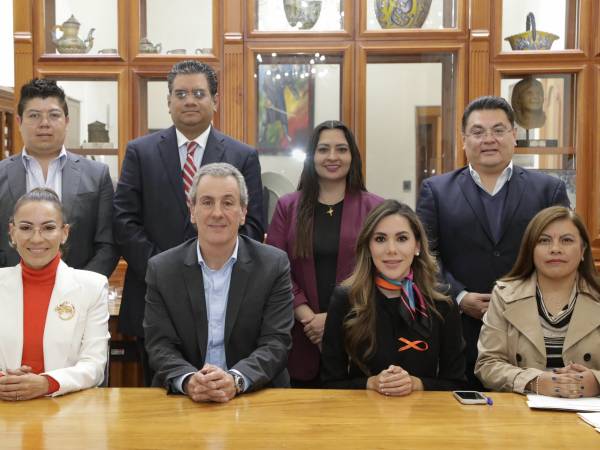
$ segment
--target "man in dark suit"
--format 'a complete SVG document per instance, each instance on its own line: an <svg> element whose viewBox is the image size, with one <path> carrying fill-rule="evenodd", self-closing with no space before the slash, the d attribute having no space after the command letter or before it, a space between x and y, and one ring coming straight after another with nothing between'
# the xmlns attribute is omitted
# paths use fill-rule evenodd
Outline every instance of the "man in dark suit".
<svg viewBox="0 0 600 450"><path fill-rule="evenodd" d="M474 388L482 387L473 373L477 352L477 343L483 315L486 311L495 281L508 273L516 259L523 233L531 218L542 209L556 204L569 206L565 185L560 179L512 165L515 143L514 114L509 104L503 98L487 96L476 99L467 106L462 119L463 145L469 165L449 173L429 178L423 182L417 204L417 212L426 227L432 250L437 253L443 276L449 287L449 293L458 303L463 315L463 332L466 342L467 377Z"/></svg>
<svg viewBox="0 0 600 450"><path fill-rule="evenodd" d="M118 328L124 334L138 337L138 347L144 370L145 385L149 385L152 378L144 351L142 322L144 314L145 278L148 259L154 255L180 244L196 235L190 220L187 195L193 174L199 166L215 162L227 162L238 168L243 175L249 190L248 218L240 233L262 242L264 238L264 229L262 221L262 194L261 171L256 150L217 131L211 124L218 102L216 73L210 66L196 61L184 61L174 65L168 76L168 107L174 126L133 140L128 145L114 199L114 226L115 238L128 265L124 285Z"/></svg>
<svg viewBox="0 0 600 450"><path fill-rule="evenodd" d="M19 100L17 121L24 144L22 153L10 157L0 162L0 267L15 265L19 262L19 255L10 246L8 240L8 226L16 201L25 193L36 187L49 187L57 193L61 199L70 229L69 240L62 259L71 267L94 271L109 277L117 264L118 256L113 240L112 219L113 185L106 165L69 152L65 149L64 144L69 118L64 92L53 80L33 79L22 87Z"/></svg>
<svg viewBox="0 0 600 450"><path fill-rule="evenodd" d="M195 401L229 401L237 394L269 385L277 387L289 387L289 376L286 369L287 355L291 345L291 329L294 321L289 263L285 253L275 248L238 235L238 229L245 221L249 195L243 177L237 169L227 163L216 163L200 167L191 187L191 222L197 226L197 237L150 259L146 278L147 288L144 324L146 347L152 369L156 371L152 386L163 386L170 392L186 393Z"/></svg>

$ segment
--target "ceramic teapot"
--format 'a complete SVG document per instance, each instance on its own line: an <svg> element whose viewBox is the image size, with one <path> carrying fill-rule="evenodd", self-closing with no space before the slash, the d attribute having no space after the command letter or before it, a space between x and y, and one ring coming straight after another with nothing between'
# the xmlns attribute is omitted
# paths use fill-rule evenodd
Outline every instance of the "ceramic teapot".
<svg viewBox="0 0 600 450"><path fill-rule="evenodd" d="M91 49L93 45L93 33L96 28L91 28L85 41L78 37L79 30L81 25L72 14L71 17L61 25L55 25L53 31L51 31L52 41L56 46L59 53L68 54L75 54L88 53ZM61 30L64 34L59 38L57 38L55 30Z"/></svg>
<svg viewBox="0 0 600 450"><path fill-rule="evenodd" d="M140 40L139 45L139 52L142 53L160 53L162 49L162 45L159 43L155 45L152 44L147 37L145 37Z"/></svg>

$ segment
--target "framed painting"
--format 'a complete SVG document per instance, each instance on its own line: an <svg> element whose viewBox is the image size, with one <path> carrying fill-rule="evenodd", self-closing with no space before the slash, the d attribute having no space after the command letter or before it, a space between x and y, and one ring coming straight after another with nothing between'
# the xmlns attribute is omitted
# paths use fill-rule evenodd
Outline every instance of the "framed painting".
<svg viewBox="0 0 600 450"><path fill-rule="evenodd" d="M288 153L296 149L305 150L314 124L314 80L310 70L315 70L310 64L286 63L266 63L257 65L257 105L258 109L257 114L257 147L260 152L267 153Z"/></svg>

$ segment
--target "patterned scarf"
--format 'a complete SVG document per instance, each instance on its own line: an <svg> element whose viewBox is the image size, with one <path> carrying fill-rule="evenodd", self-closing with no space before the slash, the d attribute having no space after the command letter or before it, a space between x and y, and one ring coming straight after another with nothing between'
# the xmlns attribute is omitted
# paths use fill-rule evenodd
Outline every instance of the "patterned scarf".
<svg viewBox="0 0 600 450"><path fill-rule="evenodd" d="M427 304L420 290L413 280L413 271L411 270L407 276L400 281L394 280L386 277L380 273L375 276L375 284L380 288L392 291L398 291L401 295L397 298L389 299L391 300L398 300L398 309L400 314L409 326L413 328L425 337L429 337L431 333L431 326L432 326Z"/></svg>

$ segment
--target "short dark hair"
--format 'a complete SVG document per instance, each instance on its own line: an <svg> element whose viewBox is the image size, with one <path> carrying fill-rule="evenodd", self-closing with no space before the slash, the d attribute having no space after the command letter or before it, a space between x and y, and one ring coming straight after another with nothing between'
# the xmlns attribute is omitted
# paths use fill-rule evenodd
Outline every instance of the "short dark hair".
<svg viewBox="0 0 600 450"><path fill-rule="evenodd" d="M54 97L58 99L65 115L68 116L68 105L67 107L65 92L57 84L55 80L34 78L21 87L19 103L18 104L18 116L22 118L26 103L33 98L40 98L44 99L50 97Z"/></svg>
<svg viewBox="0 0 600 450"><path fill-rule="evenodd" d="M468 119L472 112L480 110L492 110L499 109L504 111L512 127L515 125L515 115L513 110L509 103L504 98L496 96L482 96L471 101L465 109L462 118L462 132L465 133Z"/></svg>
<svg viewBox="0 0 600 450"><path fill-rule="evenodd" d="M218 89L218 79L216 73L212 67L207 64L192 60L186 60L177 63L173 66L167 76L168 88L170 94L172 92L173 82L177 75L194 74L205 74L209 86L209 90L212 97L216 96Z"/></svg>

